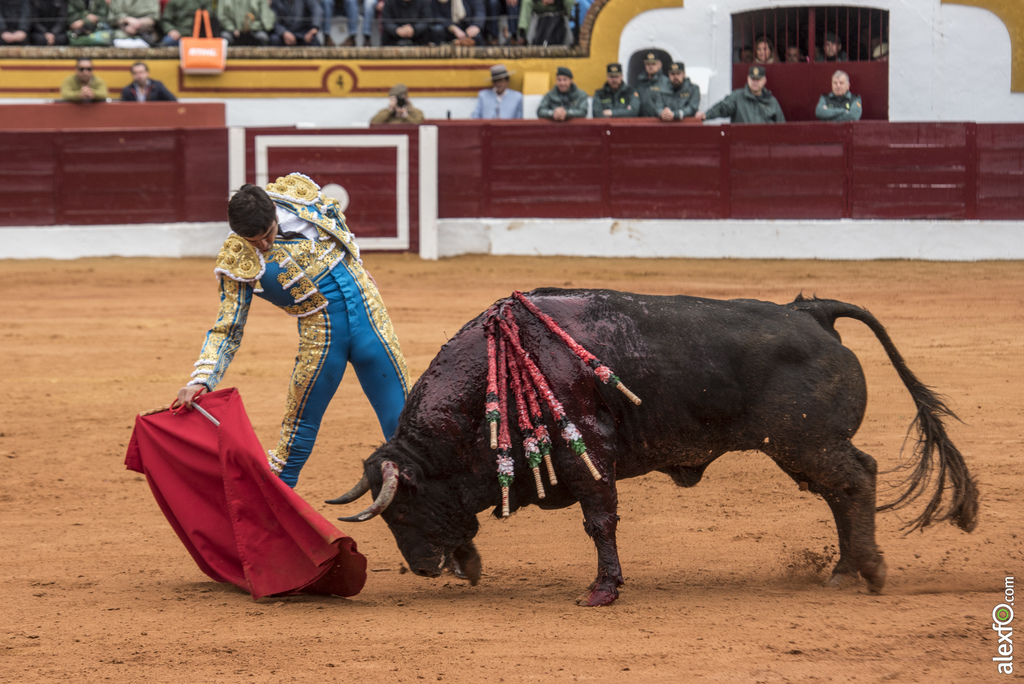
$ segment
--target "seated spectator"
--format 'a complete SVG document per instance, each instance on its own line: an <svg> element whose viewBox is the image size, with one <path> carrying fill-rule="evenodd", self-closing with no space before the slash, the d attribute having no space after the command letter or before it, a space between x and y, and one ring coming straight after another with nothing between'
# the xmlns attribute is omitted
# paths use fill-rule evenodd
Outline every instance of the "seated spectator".
<svg viewBox="0 0 1024 684"><path fill-rule="evenodd" d="M658 117L663 108L661 98L663 93L670 89L671 83L662 70L663 66L661 61L654 52L650 52L645 55L644 64L644 72L640 73L633 89L638 93L640 105L639 117Z"/></svg>
<svg viewBox="0 0 1024 684"><path fill-rule="evenodd" d="M662 100L663 108L659 116L662 121L676 121L695 116L698 110L700 102L700 88L686 77L685 66L682 62L672 62L669 68L669 78L671 85L668 91L662 94Z"/></svg>
<svg viewBox="0 0 1024 684"><path fill-rule="evenodd" d="M67 28L67 7L66 0L34 0L32 7L33 22L30 29L30 44L40 46L58 46L67 45L68 41Z"/></svg>
<svg viewBox="0 0 1024 684"><path fill-rule="evenodd" d="M32 6L31 0L0 0L0 45L12 46L17 45L24 45L28 43L29 30L31 26Z"/></svg>
<svg viewBox="0 0 1024 684"><path fill-rule="evenodd" d="M439 43L451 42L457 45L471 47L485 44L485 37L483 31L486 18L486 13L484 0L463 0L459 2L452 2L448 0L435 0L436 29L434 38L434 42Z"/></svg>
<svg viewBox="0 0 1024 684"><path fill-rule="evenodd" d="M270 36L276 24L276 16L267 0L218 0L217 13L221 29L221 37L227 40L229 45L252 46L267 46L270 42Z"/></svg>
<svg viewBox="0 0 1024 684"><path fill-rule="evenodd" d="M106 0L68 0L69 44L110 44L110 37L101 40L99 36L93 36L98 32L111 32L108 20L109 12L109 6Z"/></svg>
<svg viewBox="0 0 1024 684"><path fill-rule="evenodd" d="M107 86L99 77L94 75L92 62L88 59L77 60L75 73L66 78L61 87L61 100L71 102L81 102L104 101L108 98Z"/></svg>
<svg viewBox="0 0 1024 684"><path fill-rule="evenodd" d="M487 14L486 32L488 36L488 41L491 45L502 43L513 45L525 45L525 30L521 36L518 27L520 4L519 0L486 0Z"/></svg>
<svg viewBox="0 0 1024 684"><path fill-rule="evenodd" d="M556 86L546 94L539 105L537 112L538 118L547 119L559 122L566 121L576 118L587 118L588 99L586 94L574 84L572 71L568 68L560 65L556 72Z"/></svg>
<svg viewBox="0 0 1024 684"><path fill-rule="evenodd" d="M178 99L159 81L150 79L147 65L142 62L137 62L131 66L132 82L123 88L121 92L121 101L130 102L174 101Z"/></svg>
<svg viewBox="0 0 1024 684"><path fill-rule="evenodd" d="M425 117L422 111L411 105L408 96L408 88L402 84L397 84L389 90L388 106L377 113L371 120L371 124L401 123L412 124L422 123Z"/></svg>
<svg viewBox="0 0 1024 684"><path fill-rule="evenodd" d="M765 36L761 36L756 39L754 51L755 53L754 62L760 64L772 64L777 63L777 54L772 40Z"/></svg>
<svg viewBox="0 0 1024 684"><path fill-rule="evenodd" d="M492 88L479 91L476 105L471 115L471 119L523 119L523 96L520 92L509 89L510 77L509 73L504 65L491 66Z"/></svg>
<svg viewBox="0 0 1024 684"><path fill-rule="evenodd" d="M160 40L160 45L167 46L175 46L179 44L181 37L192 37L195 20L195 11L202 9L209 11L211 22L212 37L217 36L222 32L215 12L211 9L211 0L168 0L161 15L160 26L165 36Z"/></svg>
<svg viewBox="0 0 1024 684"><path fill-rule="evenodd" d="M323 6L319 0L271 0L271 7L276 17L277 22L270 38L271 44L277 46L296 46L305 47L321 45L322 37L319 32L323 22Z"/></svg>
<svg viewBox="0 0 1024 684"><path fill-rule="evenodd" d="M425 45L430 42L432 18L431 8L427 0L384 0L382 12L382 44L397 46Z"/></svg>
<svg viewBox="0 0 1024 684"><path fill-rule="evenodd" d="M370 47L372 38L371 36L377 14L383 11L384 0L363 0L363 14L361 23L362 45Z"/></svg>
<svg viewBox="0 0 1024 684"><path fill-rule="evenodd" d="M786 49L785 61L788 63L801 63L807 61L803 56L798 46L794 45L789 45Z"/></svg>
<svg viewBox="0 0 1024 684"><path fill-rule="evenodd" d="M824 121L860 121L863 112L861 97L850 93L850 82L848 74L841 70L837 70L832 77L832 92L820 96L815 112L817 119Z"/></svg>
<svg viewBox="0 0 1024 684"><path fill-rule="evenodd" d="M824 42L822 48L822 52L817 54L816 62L844 62L849 60L846 52L842 50L842 46L835 33L831 32L826 32Z"/></svg>
<svg viewBox="0 0 1024 684"><path fill-rule="evenodd" d="M573 11L574 0L521 0L518 28L525 36L527 45L572 45L573 35L570 26L570 17Z"/></svg>
<svg viewBox="0 0 1024 684"><path fill-rule="evenodd" d="M160 7L159 0L109 0L109 8L108 21L114 30L113 39L118 40L134 38L143 40L150 45L155 45L158 41L157 25L160 14Z"/></svg>
<svg viewBox="0 0 1024 684"><path fill-rule="evenodd" d="M723 117L730 117L732 123L780 123L785 121L784 115L778 102L766 87L766 75L764 67L760 65L754 65L749 68L747 83L743 88L735 90L718 103L705 112L697 112L695 116L699 121Z"/></svg>
<svg viewBox="0 0 1024 684"><path fill-rule="evenodd" d="M639 95L635 90L624 83L622 67L618 62L606 65L606 84L594 93L592 101L592 118L625 117L638 117L640 107Z"/></svg>

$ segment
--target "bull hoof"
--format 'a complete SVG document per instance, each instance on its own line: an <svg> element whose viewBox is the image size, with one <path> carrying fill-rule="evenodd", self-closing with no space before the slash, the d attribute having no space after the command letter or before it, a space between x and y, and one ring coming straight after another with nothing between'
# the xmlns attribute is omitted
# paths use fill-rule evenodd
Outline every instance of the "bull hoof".
<svg viewBox="0 0 1024 684"><path fill-rule="evenodd" d="M885 584L887 576L887 568L883 559L879 558L874 568L868 571L862 571L861 574L865 578L869 592L876 594L880 594Z"/></svg>
<svg viewBox="0 0 1024 684"><path fill-rule="evenodd" d="M859 579L857 572L834 572L826 582L826 586L834 588L841 588L845 586L848 586L853 583L857 583Z"/></svg>
<svg viewBox="0 0 1024 684"><path fill-rule="evenodd" d="M604 606L611 605L618 597L618 591L593 590L585 593L576 600L577 605L590 607L597 606Z"/></svg>

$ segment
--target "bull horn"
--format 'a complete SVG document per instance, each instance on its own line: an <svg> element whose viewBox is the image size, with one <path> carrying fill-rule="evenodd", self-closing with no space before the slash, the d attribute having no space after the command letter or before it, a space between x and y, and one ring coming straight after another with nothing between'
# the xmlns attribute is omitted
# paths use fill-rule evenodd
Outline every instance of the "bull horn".
<svg viewBox="0 0 1024 684"><path fill-rule="evenodd" d="M372 505L357 515L337 518L340 522L362 522L377 516L389 506L393 499L398 487L398 467L393 461L383 461L382 468L383 482L381 491Z"/></svg>
<svg viewBox="0 0 1024 684"><path fill-rule="evenodd" d="M348 504L360 498L370 490L369 482L365 474L364 474L357 484L350 490L346 493L336 498L330 500L326 500L325 503L330 504Z"/></svg>

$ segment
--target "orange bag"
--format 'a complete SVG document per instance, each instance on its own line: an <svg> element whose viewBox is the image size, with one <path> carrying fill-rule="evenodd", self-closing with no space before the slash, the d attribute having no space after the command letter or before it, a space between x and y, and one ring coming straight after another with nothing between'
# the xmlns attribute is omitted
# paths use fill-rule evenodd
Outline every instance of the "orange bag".
<svg viewBox="0 0 1024 684"><path fill-rule="evenodd" d="M180 63L182 71L187 74L220 74L226 69L227 39L213 37L210 22L209 12L204 9L198 9L195 14L192 37L182 37L179 42ZM203 27L207 37L200 37Z"/></svg>

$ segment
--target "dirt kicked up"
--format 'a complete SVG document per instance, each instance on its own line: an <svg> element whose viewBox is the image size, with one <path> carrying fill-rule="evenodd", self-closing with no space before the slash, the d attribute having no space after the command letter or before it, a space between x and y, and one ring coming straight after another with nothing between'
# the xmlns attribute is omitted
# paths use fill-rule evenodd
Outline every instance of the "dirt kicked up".
<svg viewBox="0 0 1024 684"><path fill-rule="evenodd" d="M344 526L370 560L365 591L353 599L309 596L253 601L242 590L210 581L200 572L164 520L142 476L123 469L124 453L136 412L168 403L185 380L218 306L209 260L104 259L0 262L0 343L4 398L0 405L0 589L4 595L0 633L0 681L250 682L254 681L657 682L702 681L1002 681L999 664L1024 672L1024 650L1005 661L992 613L1009 599L1024 565L1020 520L1024 519L1024 267L1019 263L811 262L555 259L467 257L428 263L411 256L369 255L366 260L384 295L415 379L460 326L502 296L540 286L601 287L651 293L790 301L799 293L843 300L868 308L888 329L913 372L943 395L964 422L948 425L982 491L978 528L970 535L946 524L904 537L899 527L914 511L879 514L877 536L890 571L884 593L871 596L863 584L837 589L822 586L837 556L834 522L825 502L795 484L764 455L751 451L721 457L695 489L677 488L662 474L620 482L618 542L626 584L610 609L577 608L574 600L594 577L596 558L577 506L552 513L529 507L503 522L482 513L478 544L485 574L476 588L447 574L434 581L409 574L383 520ZM258 301L224 386L238 386L262 443L274 444L295 348L294 323L271 305ZM349 370L296 490L331 519L347 512L320 503L345 491L359 478L361 462L382 439L373 413ZM862 324L844 319L837 326L866 369L869 411L854 443L888 469L899 464L914 405L877 341ZM882 476L878 496L887 500L897 478Z"/></svg>

